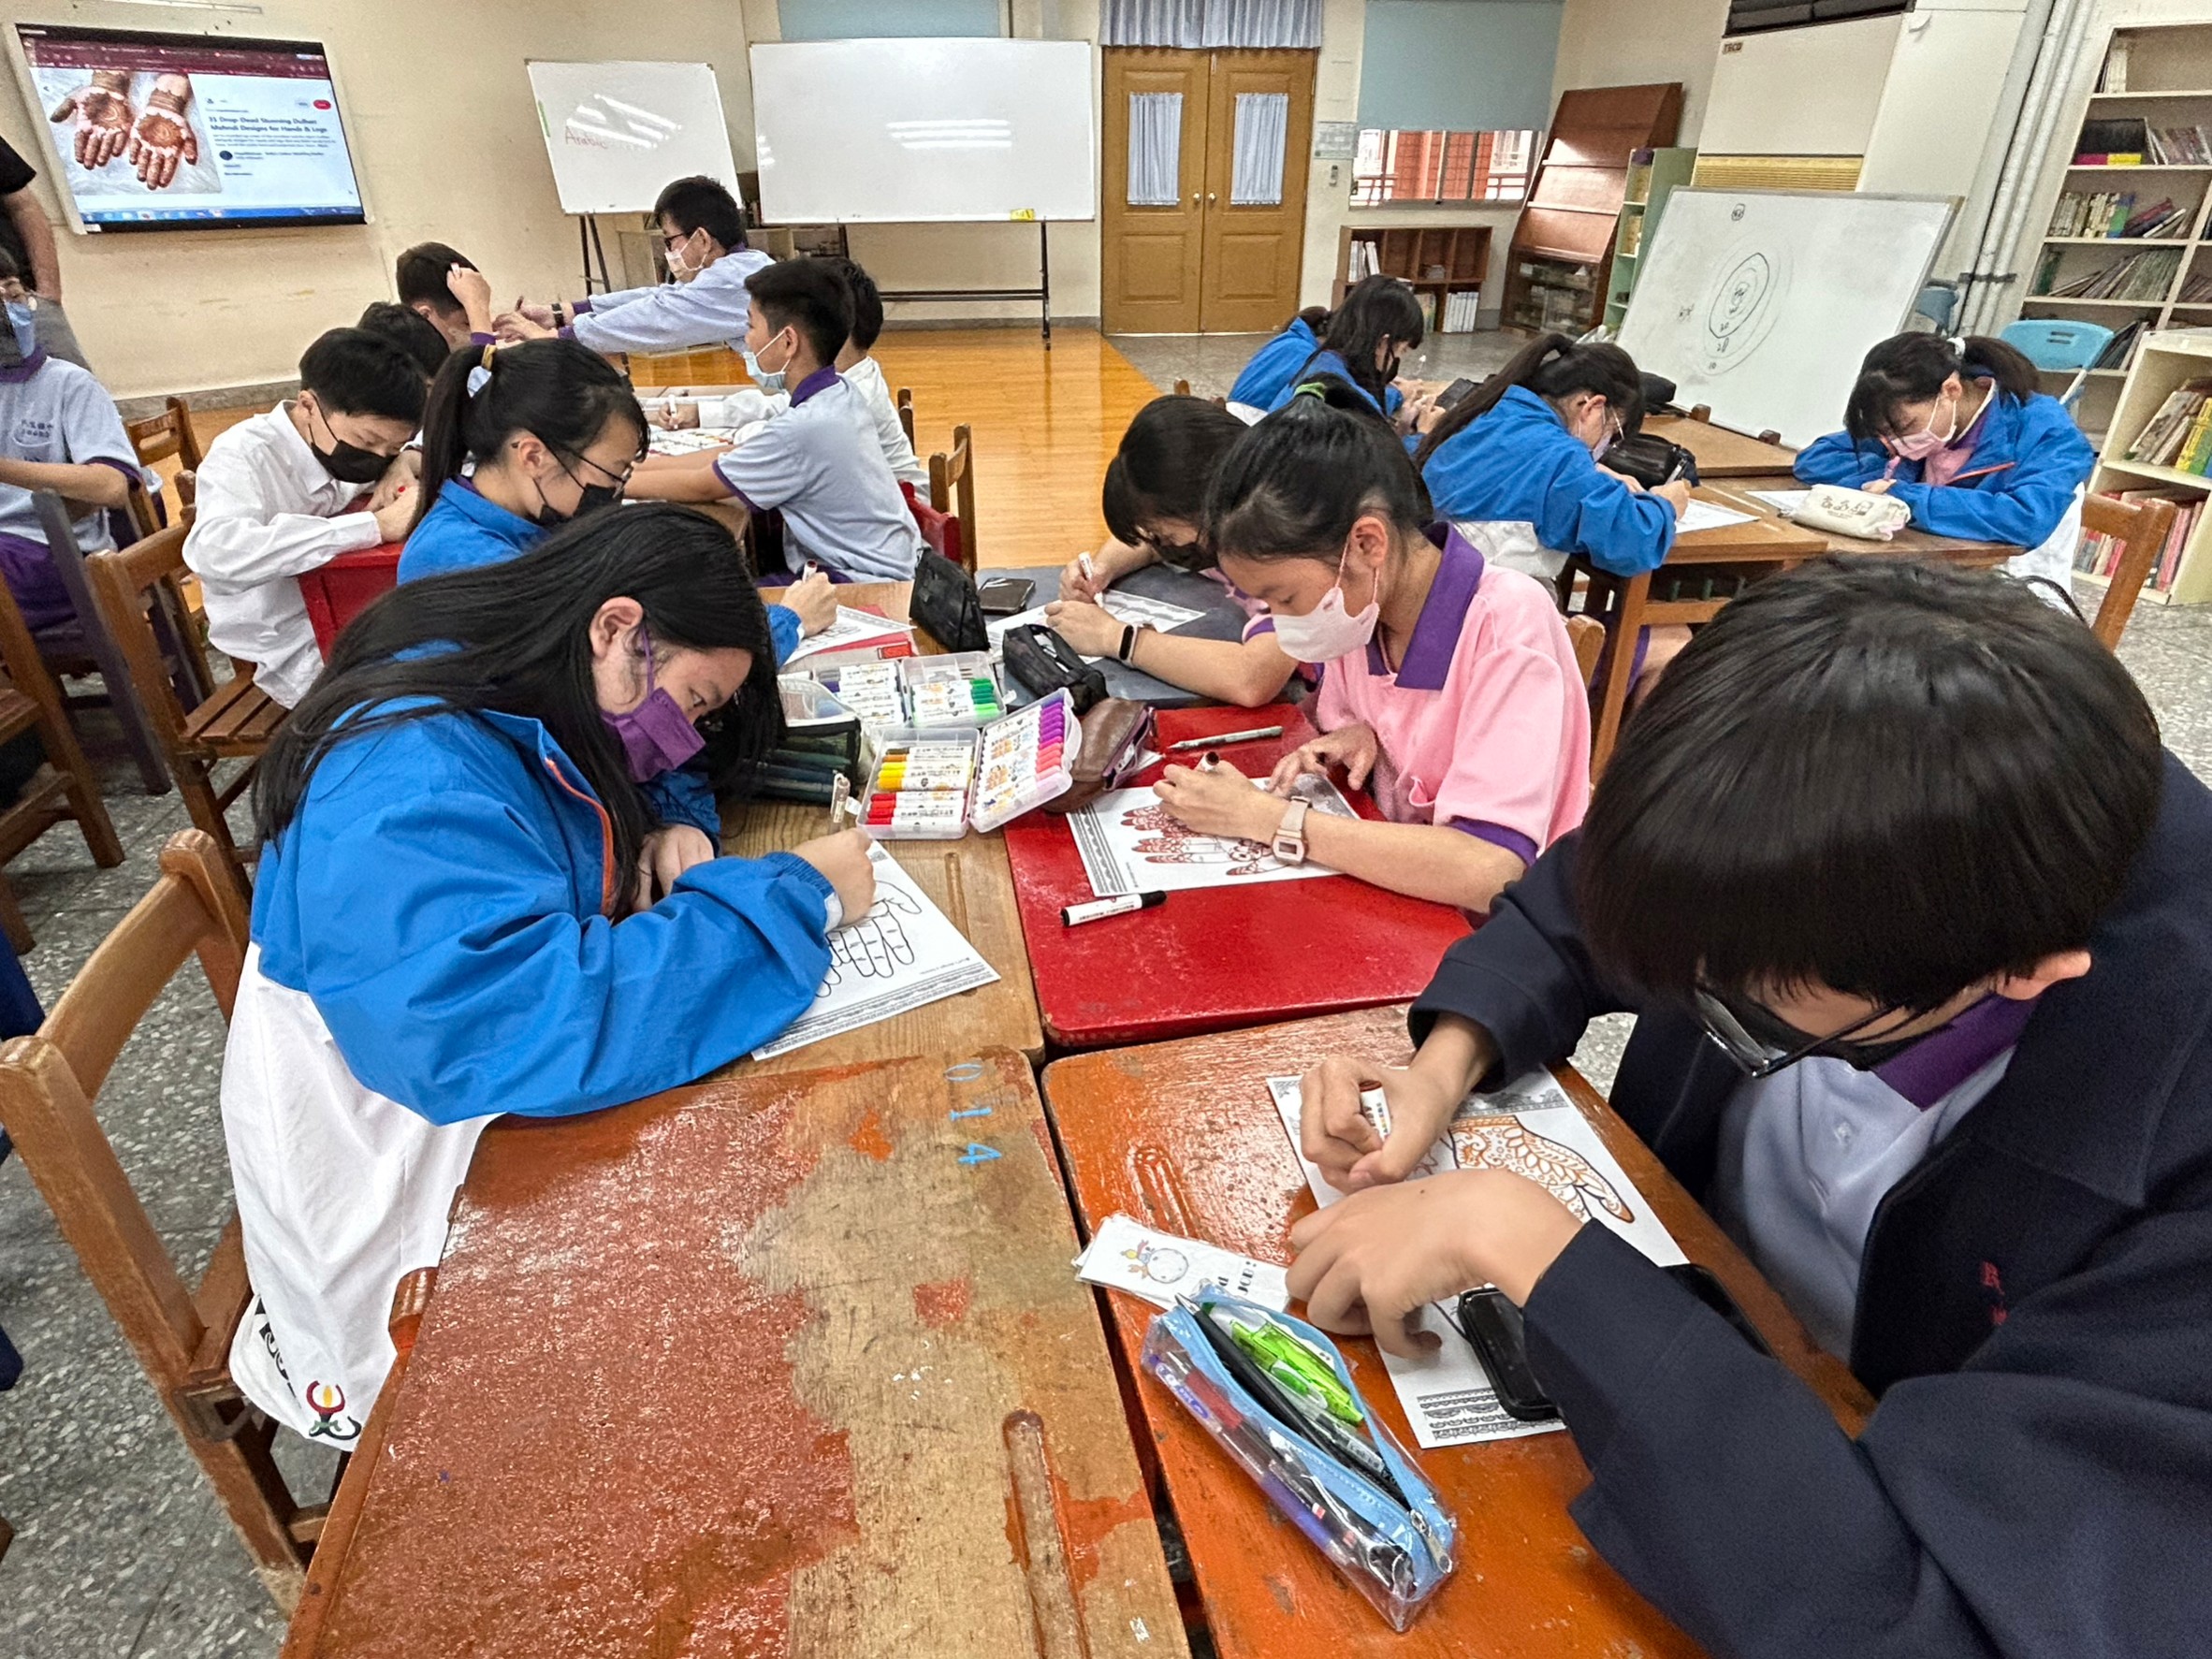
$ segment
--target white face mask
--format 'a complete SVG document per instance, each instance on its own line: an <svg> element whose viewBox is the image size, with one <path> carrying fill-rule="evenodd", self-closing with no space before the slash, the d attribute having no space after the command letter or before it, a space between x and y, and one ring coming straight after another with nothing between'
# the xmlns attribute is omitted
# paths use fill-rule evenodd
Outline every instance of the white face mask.
<svg viewBox="0 0 2212 1659"><path fill-rule="evenodd" d="M774 395L785 389L791 355L787 353L784 368L769 371L763 365L759 355L748 349L741 353L749 376L764 394Z"/></svg>
<svg viewBox="0 0 2212 1659"><path fill-rule="evenodd" d="M694 265L684 257L681 250L689 244L689 237L665 249L666 262L671 274L677 282L687 282L692 279L704 269L704 265Z"/></svg>
<svg viewBox="0 0 2212 1659"><path fill-rule="evenodd" d="M1379 581L1375 597L1359 613L1346 613L1343 585L1344 567L1350 546L1349 540L1340 560L1337 580L1310 612L1301 617L1273 611L1276 644L1296 662L1317 664L1336 661L1364 648L1373 640L1379 618Z"/></svg>

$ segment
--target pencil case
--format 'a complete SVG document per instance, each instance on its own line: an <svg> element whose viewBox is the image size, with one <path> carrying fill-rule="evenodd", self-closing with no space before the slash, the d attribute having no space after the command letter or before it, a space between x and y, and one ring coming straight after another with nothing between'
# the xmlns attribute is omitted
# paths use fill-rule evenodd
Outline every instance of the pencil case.
<svg viewBox="0 0 2212 1659"><path fill-rule="evenodd" d="M1094 705L1083 717L1081 744L1070 768L1070 787L1044 804L1047 811L1063 815L1089 803L1103 792L1119 787L1140 768L1155 729L1155 711L1149 705L1108 697Z"/></svg>
<svg viewBox="0 0 2212 1659"><path fill-rule="evenodd" d="M1890 496L1821 483L1812 487L1791 516L1793 522L1805 527L1874 542L1887 542L1911 520L1911 507Z"/></svg>
<svg viewBox="0 0 2212 1659"><path fill-rule="evenodd" d="M1311 1324L1208 1286L1152 1320L1143 1347L1142 1364L1171 1391L1265 1493L1396 1630L1403 1632L1453 1572L1457 1525L1419 1470L1366 1404L1334 1343ZM1306 1400L1302 1420L1282 1404L1289 1398Z"/></svg>

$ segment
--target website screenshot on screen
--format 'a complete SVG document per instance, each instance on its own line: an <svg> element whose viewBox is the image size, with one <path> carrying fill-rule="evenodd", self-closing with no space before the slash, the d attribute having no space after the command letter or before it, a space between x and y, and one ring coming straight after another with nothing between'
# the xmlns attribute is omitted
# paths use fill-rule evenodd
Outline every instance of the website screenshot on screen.
<svg viewBox="0 0 2212 1659"><path fill-rule="evenodd" d="M114 230L363 222L363 209L325 51L313 43L224 39L19 24L17 30L65 183L87 229Z"/></svg>

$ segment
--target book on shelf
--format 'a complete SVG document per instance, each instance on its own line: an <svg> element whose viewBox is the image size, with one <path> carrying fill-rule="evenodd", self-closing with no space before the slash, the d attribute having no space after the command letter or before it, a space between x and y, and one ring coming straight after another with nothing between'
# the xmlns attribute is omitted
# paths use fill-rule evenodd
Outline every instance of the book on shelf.
<svg viewBox="0 0 2212 1659"><path fill-rule="evenodd" d="M2127 365L2135 342L2147 329L2148 324L2138 318L2117 331L2089 366L2093 369L2105 370L2124 369Z"/></svg>
<svg viewBox="0 0 2212 1659"><path fill-rule="evenodd" d="M1355 283L1378 273L1378 247L1375 242L1355 238L1349 244L1346 276L1347 283Z"/></svg>
<svg viewBox="0 0 2212 1659"><path fill-rule="evenodd" d="M2056 261L2047 257L2038 271L2036 286L2031 297L2092 298L2130 301L2155 301L2163 299L2179 269L2183 251L2175 247L2140 250L2121 259L2062 283L2054 283Z"/></svg>
<svg viewBox="0 0 2212 1659"><path fill-rule="evenodd" d="M2181 207L2166 196L2138 209L2133 192L2067 192L2058 198L2046 236L2055 239L2093 238L2110 240L2177 239L2185 236L2194 213L2194 207Z"/></svg>
<svg viewBox="0 0 2212 1659"><path fill-rule="evenodd" d="M2100 76L2098 90L2104 93L2123 93L2128 90L2129 64L2131 52L2131 37L2124 34L2114 34Z"/></svg>
<svg viewBox="0 0 2212 1659"><path fill-rule="evenodd" d="M2075 163L2082 165L2130 165L2117 162L2115 157L2131 154L2138 159L2132 165L2139 165L2150 143L2147 122L2141 117L2119 117L2086 121L2075 147Z"/></svg>
<svg viewBox="0 0 2212 1659"><path fill-rule="evenodd" d="M1476 330L1480 296L1478 288L1447 292L1441 331L1445 333L1467 333Z"/></svg>
<svg viewBox="0 0 2212 1659"><path fill-rule="evenodd" d="M2212 129L2201 124L2149 127L2147 138L2147 153L2152 161L2159 164L2202 166L2212 162Z"/></svg>
<svg viewBox="0 0 2212 1659"><path fill-rule="evenodd" d="M2119 491L2117 499L2132 504L2154 499L2175 501L2178 508L2162 546L2146 573L2145 589L2161 593L2170 590L2187 545L2205 509L2205 496L2183 496L2171 489L2146 488ZM2085 531L2074 554L2074 569L2080 573L2107 580L2113 575L2125 550L2125 543L2101 532Z"/></svg>
<svg viewBox="0 0 2212 1659"><path fill-rule="evenodd" d="M2212 414L2212 378L2198 378L2186 383L2172 391L2129 445L2121 459L2187 471L2178 461L2204 423L2199 418Z"/></svg>

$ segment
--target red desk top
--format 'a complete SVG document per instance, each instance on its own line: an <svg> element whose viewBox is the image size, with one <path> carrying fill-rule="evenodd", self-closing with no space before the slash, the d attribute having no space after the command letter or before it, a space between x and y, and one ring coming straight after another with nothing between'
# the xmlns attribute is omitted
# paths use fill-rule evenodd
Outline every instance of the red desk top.
<svg viewBox="0 0 2212 1659"><path fill-rule="evenodd" d="M1394 894L1346 877L1175 892L1157 908L1070 928L1061 923L1061 908L1094 897L1070 831L1061 817L1037 811L1009 825L1004 833L1045 1033L1061 1048L1083 1049L1151 1041L1407 1000L1426 987L1445 949L1469 929L1457 909ZM1314 730L1293 705L1259 708L1215 707L1160 711L1156 749L1182 738L1281 724L1284 736L1222 749L1223 761L1253 776L1264 775L1283 754L1311 737ZM1346 793L1364 818L1381 816L1365 795ZM1149 786L1163 769L1155 765L1134 781Z"/></svg>

